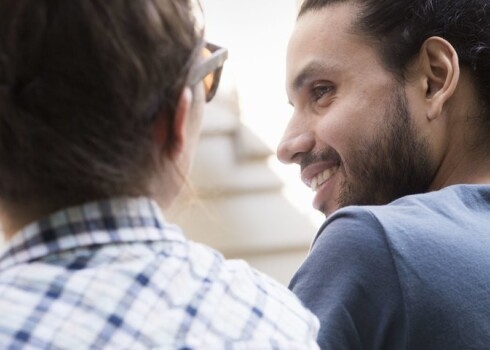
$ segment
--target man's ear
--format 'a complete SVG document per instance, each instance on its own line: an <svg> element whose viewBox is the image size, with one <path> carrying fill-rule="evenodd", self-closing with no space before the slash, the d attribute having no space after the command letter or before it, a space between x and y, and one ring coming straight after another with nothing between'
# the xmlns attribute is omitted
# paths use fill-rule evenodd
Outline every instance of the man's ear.
<svg viewBox="0 0 490 350"><path fill-rule="evenodd" d="M420 51L420 59L422 71L425 81L425 100L427 104L427 117L432 120L440 116L446 103L454 93L458 84L460 75L460 70L457 52L451 44L443 38L437 37L430 37L423 44Z"/></svg>
<svg viewBox="0 0 490 350"><path fill-rule="evenodd" d="M175 160L178 158L184 149L187 138L186 126L191 107L193 95L191 90L189 87L185 87L182 91L177 102L173 118L173 122L170 122L163 117L158 119L154 124L154 139L160 149L165 149L165 152L170 159Z"/></svg>

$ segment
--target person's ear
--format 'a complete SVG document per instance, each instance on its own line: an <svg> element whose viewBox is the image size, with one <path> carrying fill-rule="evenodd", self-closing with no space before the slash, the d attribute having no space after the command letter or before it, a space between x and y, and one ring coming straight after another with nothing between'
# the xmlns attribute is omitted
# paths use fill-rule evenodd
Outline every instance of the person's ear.
<svg viewBox="0 0 490 350"><path fill-rule="evenodd" d="M444 39L439 37L430 37L424 43L421 48L420 55L421 68L425 81L425 101L427 105L427 119L432 120L440 116L446 103L454 93L458 84L460 76L460 68L457 53L452 45Z"/></svg>
<svg viewBox="0 0 490 350"><path fill-rule="evenodd" d="M165 149L165 154L172 160L177 160L185 148L185 144L187 141L187 137L186 126L190 112L193 97L191 89L189 87L185 87L182 91L177 102L172 122L170 122L164 118L159 118L154 125L154 139L160 149Z"/></svg>

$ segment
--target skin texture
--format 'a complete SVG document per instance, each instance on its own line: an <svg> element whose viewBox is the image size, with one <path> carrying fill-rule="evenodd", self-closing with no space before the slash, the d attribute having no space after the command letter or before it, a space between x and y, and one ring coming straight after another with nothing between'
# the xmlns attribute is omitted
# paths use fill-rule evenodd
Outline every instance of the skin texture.
<svg viewBox="0 0 490 350"><path fill-rule="evenodd" d="M402 196L440 188L455 183L471 183L485 181L488 173L488 161L481 162L476 153L470 150L467 140L473 139L475 131L463 120L478 112L469 107L477 105L470 75L460 71L456 52L448 42L438 37L429 38L422 46L419 56L408 68L405 82L401 82L384 66L374 43L354 30L353 22L359 8L349 2L329 5L322 9L308 12L299 18L289 43L287 58L287 92L294 111L278 150L278 157L282 162L300 164L302 180L309 186L317 175L330 168L331 178L318 187L313 206L326 215L345 205L384 204ZM474 169L477 158L480 177L476 177L467 170Z"/></svg>

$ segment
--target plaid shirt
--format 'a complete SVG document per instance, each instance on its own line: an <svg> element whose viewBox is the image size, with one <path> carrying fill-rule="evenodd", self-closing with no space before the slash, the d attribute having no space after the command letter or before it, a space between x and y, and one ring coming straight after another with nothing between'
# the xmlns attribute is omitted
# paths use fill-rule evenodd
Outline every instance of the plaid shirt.
<svg viewBox="0 0 490 350"><path fill-rule="evenodd" d="M203 245L186 240L178 228L165 222L157 204L146 198L118 199L91 203L63 210L26 227L12 238L0 255L0 349L7 349L238 349L317 349L315 341L318 329L318 321L288 290L266 276L254 270L242 261L225 260L219 253Z"/></svg>

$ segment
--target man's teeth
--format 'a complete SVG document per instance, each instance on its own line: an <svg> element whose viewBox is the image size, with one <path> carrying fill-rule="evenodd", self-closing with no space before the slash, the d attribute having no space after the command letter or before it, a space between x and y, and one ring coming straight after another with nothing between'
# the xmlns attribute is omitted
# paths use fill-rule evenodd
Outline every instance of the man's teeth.
<svg viewBox="0 0 490 350"><path fill-rule="evenodd" d="M332 169L333 168L330 168L317 175L316 177L312 179L311 184L310 186L313 191L316 191L318 188L320 186L328 180L329 180L331 176L335 173L336 168Z"/></svg>

